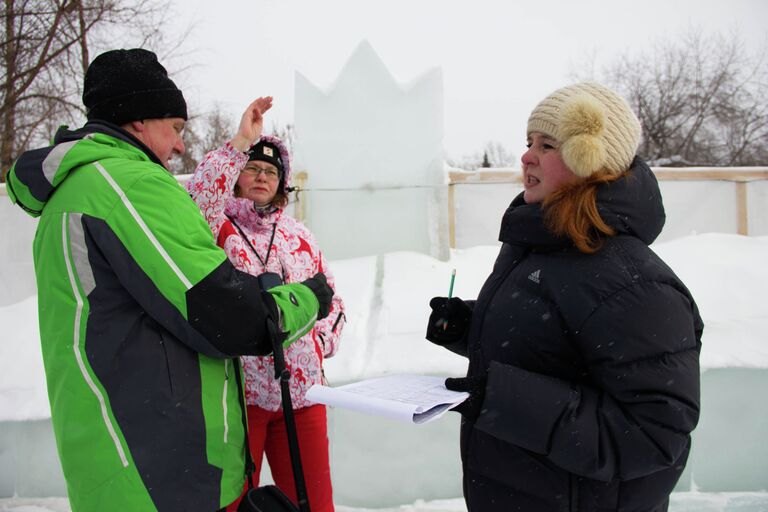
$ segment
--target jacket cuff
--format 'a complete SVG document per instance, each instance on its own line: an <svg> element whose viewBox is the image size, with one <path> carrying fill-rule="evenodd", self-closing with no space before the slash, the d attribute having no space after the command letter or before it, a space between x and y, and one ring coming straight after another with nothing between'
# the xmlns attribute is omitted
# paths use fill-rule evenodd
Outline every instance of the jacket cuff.
<svg viewBox="0 0 768 512"><path fill-rule="evenodd" d="M542 454L548 453L552 434L561 417L569 408L574 394L567 382L544 375L527 371L520 368L492 361L489 370L483 409L475 425L479 430L504 441L534 452Z"/></svg>
<svg viewBox="0 0 768 512"><path fill-rule="evenodd" d="M244 166L248 159L248 153L240 151L236 148L228 141L227 141L222 148L220 148L222 155L236 163Z"/></svg>

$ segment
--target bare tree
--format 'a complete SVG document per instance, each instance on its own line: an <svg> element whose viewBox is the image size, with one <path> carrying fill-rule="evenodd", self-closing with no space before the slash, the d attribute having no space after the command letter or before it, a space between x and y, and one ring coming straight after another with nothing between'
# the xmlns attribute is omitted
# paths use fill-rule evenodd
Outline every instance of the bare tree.
<svg viewBox="0 0 768 512"><path fill-rule="evenodd" d="M294 126L291 122L285 125L281 125L277 123L272 123L271 135L279 138L285 145L290 155L293 155L293 151L295 144L296 135Z"/></svg>
<svg viewBox="0 0 768 512"><path fill-rule="evenodd" d="M4 0L1 13L0 72L0 155L1 181L17 155L32 145L49 140L55 128L54 123L74 123L82 119L84 114L80 101L82 78L93 53L108 47L119 33L122 44L151 48L162 48L165 54L174 51L183 38L178 38L176 44L168 45L168 35L161 29L168 22L168 5L157 0Z"/></svg>
<svg viewBox="0 0 768 512"><path fill-rule="evenodd" d="M203 115L191 117L186 124L183 137L186 151L181 157L172 160L171 172L175 174L192 174L207 152L221 146L235 135L237 127L236 119L223 110L220 105L215 105L212 110ZM291 155L295 142L295 132L293 124L282 125L274 122L265 132L281 139Z"/></svg>
<svg viewBox="0 0 768 512"><path fill-rule="evenodd" d="M673 41L665 39L657 42L650 52L626 54L606 68L604 80L624 94L639 117L643 128L643 141L638 152L654 165L716 165L721 166L766 165L768 138L768 69L766 65L766 44L756 56L748 53L737 34L704 36L700 31L690 30Z"/></svg>
<svg viewBox="0 0 768 512"><path fill-rule="evenodd" d="M217 104L212 110L203 115L190 117L184 129L183 138L186 150L182 156L171 161L171 173L176 174L192 174L195 169L207 152L221 146L235 135L237 126L234 119L220 108Z"/></svg>
<svg viewBox="0 0 768 512"><path fill-rule="evenodd" d="M500 142L494 141L490 141L485 144L482 150L467 154L457 158L451 158L447 159L447 163L451 166L467 170L475 170L484 167L491 167L495 168L504 167L510 167L516 165L516 159L515 155L509 152Z"/></svg>
<svg viewBox="0 0 768 512"><path fill-rule="evenodd" d="M492 141L487 143L484 149L485 153L491 166L496 168L503 167L510 167L517 164L517 160L515 155L507 150L500 142Z"/></svg>

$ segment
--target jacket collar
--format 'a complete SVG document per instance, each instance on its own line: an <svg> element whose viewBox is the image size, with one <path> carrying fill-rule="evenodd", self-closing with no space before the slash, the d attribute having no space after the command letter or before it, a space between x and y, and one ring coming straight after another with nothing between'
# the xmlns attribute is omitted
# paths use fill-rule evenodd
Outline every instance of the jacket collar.
<svg viewBox="0 0 768 512"><path fill-rule="evenodd" d="M159 165L165 167L158 157L154 153L150 148L134 136L119 126L106 121L96 120L87 122L81 129L71 131L65 126L60 127L57 131L54 137L54 144L57 144L81 139L90 134L95 133L100 133L105 134L127 143L131 144L146 154L150 160Z"/></svg>
<svg viewBox="0 0 768 512"><path fill-rule="evenodd" d="M65 181L73 170L106 157L118 155L124 158L140 161L150 160L165 169L152 151L130 134L118 126L98 121L88 123L80 129L71 131L66 127L59 128L55 136L53 145L47 147L26 151L19 156L7 175L7 185L11 201L36 218L40 215L50 197L61 183Z"/></svg>
<svg viewBox="0 0 768 512"><path fill-rule="evenodd" d="M665 213L657 180L646 163L636 157L629 171L616 181L600 186L597 192L597 202L598 210L603 220L620 234L633 236L648 244L652 243L660 233L665 221ZM531 247L544 250L562 248L573 245L568 239L555 236L544 225L544 214L540 203L530 204L525 203L522 192L512 202L503 216L499 238L500 242Z"/></svg>
<svg viewBox="0 0 768 512"><path fill-rule="evenodd" d="M266 209L262 209L255 207L253 201L244 198L232 197L227 203L225 209L225 214L240 225L257 227L264 226L271 226L278 221L282 214L283 209L272 208Z"/></svg>

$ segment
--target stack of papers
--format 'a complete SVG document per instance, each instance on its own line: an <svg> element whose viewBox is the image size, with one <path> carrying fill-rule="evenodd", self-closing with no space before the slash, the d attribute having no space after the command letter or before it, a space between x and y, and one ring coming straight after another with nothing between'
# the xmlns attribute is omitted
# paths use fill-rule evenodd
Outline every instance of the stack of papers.
<svg viewBox="0 0 768 512"><path fill-rule="evenodd" d="M464 401L469 397L468 393L447 390L444 385L445 377L439 377L415 375L393 375L377 378L369 379L337 387L314 385L307 391L306 398L313 402L356 411L367 414L381 416L396 420L419 424L425 423L438 418L451 408Z"/></svg>

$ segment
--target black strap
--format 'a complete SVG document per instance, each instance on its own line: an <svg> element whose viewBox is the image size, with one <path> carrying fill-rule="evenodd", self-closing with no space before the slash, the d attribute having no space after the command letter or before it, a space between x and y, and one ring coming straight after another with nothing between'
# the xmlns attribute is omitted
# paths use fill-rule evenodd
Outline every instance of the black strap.
<svg viewBox="0 0 768 512"><path fill-rule="evenodd" d="M289 386L290 372L285 366L285 361L282 343L282 339L273 322L267 321L273 344L273 354L275 373L275 377L280 379L282 403L289 445L289 450L300 512L310 512L309 504L301 461L296 427Z"/></svg>
<svg viewBox="0 0 768 512"><path fill-rule="evenodd" d="M271 252L272 247L276 232L276 228L277 222L273 223L272 228L272 232L267 252L266 259L262 259L261 257L255 248L251 243L247 236L236 222L231 217L227 217L230 221L236 228L242 237L246 242L252 250L264 268L265 272L267 269L267 265ZM282 262L281 264L282 276L284 280L284 271L282 268Z"/></svg>
<svg viewBox="0 0 768 512"><path fill-rule="evenodd" d="M281 394L283 410L289 444L289 449L299 508L300 512L311 512L310 509L300 454L295 419L289 387L290 373L286 367L282 343L284 339L271 316L267 318L267 329L273 345L273 356L275 372L275 377L280 379ZM247 421L246 405L244 401L244 396L239 359L235 359L235 376L238 388L238 394L242 412L242 418L245 435L245 460L248 489L254 488L253 475L255 471L255 465L251 455Z"/></svg>

